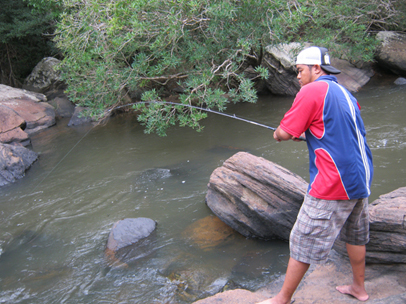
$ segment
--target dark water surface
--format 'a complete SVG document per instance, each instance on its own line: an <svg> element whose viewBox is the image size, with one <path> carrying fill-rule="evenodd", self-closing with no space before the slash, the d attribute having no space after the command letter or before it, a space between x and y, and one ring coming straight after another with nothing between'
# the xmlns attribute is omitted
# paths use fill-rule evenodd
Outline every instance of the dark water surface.
<svg viewBox="0 0 406 304"><path fill-rule="evenodd" d="M190 303L220 289L226 284L254 290L264 286L285 271L288 258L288 243L279 241L264 242L236 236L209 249L196 246L184 232L192 224L212 214L204 202L210 174L228 158L239 151L246 151L277 163L307 179L308 175L308 157L305 143L285 142L276 144L270 130L210 113L204 123L205 129L201 134L186 128L172 128L164 138L143 133L143 129L131 115L113 117L105 126L67 128L67 121L59 121L58 125L36 135L32 140L32 149L40 154L40 158L27 173L26 177L14 184L0 189L0 303ZM357 94L368 133L367 139L373 153L375 172L372 189L371 202L380 195L405 186L406 166L406 86L396 86L381 81L370 84ZM127 259L127 267L110 267L103 255L108 235L114 222L128 217L147 217L158 221L157 230L149 246L149 255ZM293 98L261 97L257 104L230 105L226 112L276 127Z"/></svg>

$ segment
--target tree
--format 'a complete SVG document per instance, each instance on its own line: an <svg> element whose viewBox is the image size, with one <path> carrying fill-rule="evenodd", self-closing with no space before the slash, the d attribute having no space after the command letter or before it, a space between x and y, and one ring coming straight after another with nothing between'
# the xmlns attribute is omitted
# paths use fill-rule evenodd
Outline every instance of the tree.
<svg viewBox="0 0 406 304"><path fill-rule="evenodd" d="M165 86L172 83L178 84L184 92L180 96L180 102L224 109L227 102L226 91L234 100L254 102L256 97L252 83L240 73L244 70L246 58L258 60L257 50L261 50L261 44L267 43L268 38L265 12L258 14L250 13L259 5L264 6L266 1L236 1L178 0L174 1L154 0L146 1L142 0L72 1L65 1L66 7L74 13L64 15L58 31L57 46L64 51L63 70L72 100L80 105L91 107L93 115L102 115L105 108L113 106L125 100L130 92L143 91L143 101L160 100ZM154 105L145 110L139 117L147 126L147 131L156 131L163 136L167 126L175 123L200 128L198 121L206 115L194 109L169 108L162 105ZM266 71L258 66L257 70L266 76Z"/></svg>
<svg viewBox="0 0 406 304"><path fill-rule="evenodd" d="M274 0L275 8L270 22L271 35L275 41L286 41L311 42L316 45L322 45L332 50L334 56L354 62L360 61L365 62L373 61L377 44L375 33L384 30L406 30L406 24L404 16L406 12L406 5L404 1L394 0L344 0L340 1L328 0L292 0L288 1Z"/></svg>
<svg viewBox="0 0 406 304"><path fill-rule="evenodd" d="M59 23L55 41L64 55L61 70L68 87L68 94L75 103L89 108L92 116L104 116L107 110L128 102L136 96L144 102L165 100L168 86L176 86L180 91L178 103L224 110L229 101L256 102L256 94L252 81L243 74L249 64L255 68L260 77L267 77L267 71L261 66L262 50L265 46L282 42L300 41L333 47L336 56L353 60L371 61L376 47L373 31L386 26L396 26L398 16L394 0L361 0L355 1L307 0L62 0L65 11ZM135 107L140 112L139 119L146 127L146 132L155 132L164 136L168 126L176 124L201 129L199 122L206 114L194 108L161 104L150 104L140 103Z"/></svg>
<svg viewBox="0 0 406 304"><path fill-rule="evenodd" d="M57 3L54 1L47 1L46 6L40 6L40 0L36 0L36 6L33 6L23 0L3 0L0 12L0 67L1 71L0 78L1 83L17 87L21 86L23 80L32 70L39 61L45 56L55 53L50 37L52 33L53 24L56 19Z"/></svg>

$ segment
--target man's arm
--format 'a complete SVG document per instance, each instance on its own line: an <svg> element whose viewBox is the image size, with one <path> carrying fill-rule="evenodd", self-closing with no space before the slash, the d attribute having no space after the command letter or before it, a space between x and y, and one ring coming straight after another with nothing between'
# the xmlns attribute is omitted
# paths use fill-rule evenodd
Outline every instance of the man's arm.
<svg viewBox="0 0 406 304"><path fill-rule="evenodd" d="M295 141L306 141L304 132L299 138L298 138L288 133L282 129L278 126L273 135L274 139L278 141L278 142L287 140L291 139Z"/></svg>
<svg viewBox="0 0 406 304"><path fill-rule="evenodd" d="M293 136L280 128L280 126L279 125L273 134L274 139L279 142L289 140L294 137Z"/></svg>

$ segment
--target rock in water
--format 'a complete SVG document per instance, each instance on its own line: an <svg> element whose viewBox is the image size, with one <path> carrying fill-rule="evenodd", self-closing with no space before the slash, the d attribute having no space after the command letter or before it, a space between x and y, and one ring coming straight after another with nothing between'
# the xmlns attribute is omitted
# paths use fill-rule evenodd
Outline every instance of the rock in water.
<svg viewBox="0 0 406 304"><path fill-rule="evenodd" d="M149 238L148 238L156 228L156 223L154 220L147 218L127 218L114 223L114 224L108 238L107 245L105 252L105 256L109 265L116 267L128 267L128 262L134 261L144 257L150 255L154 250Z"/></svg>
<svg viewBox="0 0 406 304"><path fill-rule="evenodd" d="M25 172L39 156L34 152L21 146L17 146L5 144L0 144L0 187L14 182L18 179L20 179L24 176Z"/></svg>
<svg viewBox="0 0 406 304"><path fill-rule="evenodd" d="M224 244L229 241L233 241L236 236L240 236L237 232L232 229L217 217L212 215L206 217L195 222L190 225L182 232L182 236L188 239L192 244L197 246L203 250L208 251L213 249L217 246Z"/></svg>
<svg viewBox="0 0 406 304"><path fill-rule="evenodd" d="M156 227L156 223L154 220L147 218L126 218L115 223L110 233L107 244L107 249L111 250L115 252L120 249L136 243L140 240L147 237L154 231Z"/></svg>
<svg viewBox="0 0 406 304"><path fill-rule="evenodd" d="M264 239L280 238L285 240L289 240L289 235L301 206L308 184L304 179L284 168L272 162L245 152L239 152L224 162L223 166L214 170L210 178L206 200L207 205L218 217L232 228L247 237L254 237Z"/></svg>

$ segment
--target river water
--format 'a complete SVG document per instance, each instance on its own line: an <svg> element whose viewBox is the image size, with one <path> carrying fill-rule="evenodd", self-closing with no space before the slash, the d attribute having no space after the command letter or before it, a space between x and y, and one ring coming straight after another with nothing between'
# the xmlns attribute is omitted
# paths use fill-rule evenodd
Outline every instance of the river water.
<svg viewBox="0 0 406 304"><path fill-rule="evenodd" d="M0 189L0 303L189 303L218 291L225 285L255 290L266 285L285 271L288 258L288 243L276 240L265 242L236 236L217 245L206 248L197 247L186 232L189 226L213 214L204 203L210 174L228 158L239 151L245 151L275 162L307 179L308 175L308 158L306 144L293 142L275 143L270 130L229 118L213 114L203 121L204 129L200 134L188 128L173 127L165 138L145 134L133 115L126 114L114 117L105 124L94 127L66 127L67 121L62 120L55 126L32 137L32 149L40 154L39 160L28 170L26 176L14 184ZM405 185L406 167L406 86L391 85L392 81L382 79L373 81L355 95L362 107L362 113L368 134L367 139L373 153L375 172L370 200ZM157 229L146 254L127 258L124 265L112 266L106 261L104 250L111 227L118 219L147 217L158 221ZM291 104L292 98L262 96L256 104L231 105L226 112L275 127Z"/></svg>

